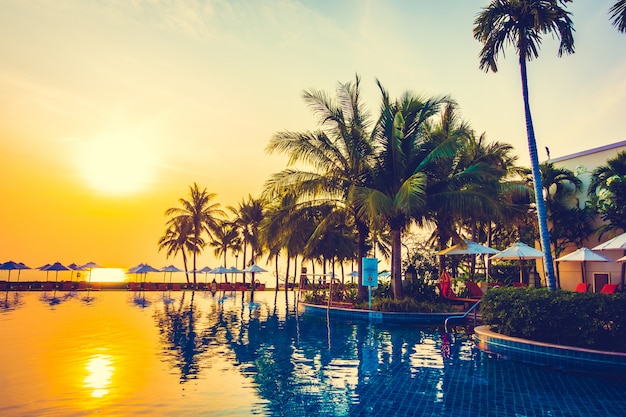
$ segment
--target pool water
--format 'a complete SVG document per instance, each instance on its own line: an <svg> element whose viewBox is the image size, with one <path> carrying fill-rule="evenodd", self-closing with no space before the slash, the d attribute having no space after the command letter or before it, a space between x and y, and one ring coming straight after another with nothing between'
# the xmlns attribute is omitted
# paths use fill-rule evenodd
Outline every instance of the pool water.
<svg viewBox="0 0 626 417"><path fill-rule="evenodd" d="M161 292L137 293L118 291L84 293L0 292L1 372L0 416L30 416L141 415L152 416L450 416L626 416L626 382L581 376L502 360L477 350L469 338L443 334L437 329L337 320L296 315L294 293L257 292L252 301L249 293Z"/></svg>

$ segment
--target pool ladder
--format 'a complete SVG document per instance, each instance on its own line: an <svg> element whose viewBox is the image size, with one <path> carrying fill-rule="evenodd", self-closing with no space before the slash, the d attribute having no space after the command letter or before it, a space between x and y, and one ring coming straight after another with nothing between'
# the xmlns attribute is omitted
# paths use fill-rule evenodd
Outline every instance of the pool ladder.
<svg viewBox="0 0 626 417"><path fill-rule="evenodd" d="M452 319L459 319L463 320L464 319L472 312L474 312L473 316L474 322L474 327L476 326L477 316L477 307L480 303L480 300L476 300L478 301L468 309L463 315L447 317L444 322L444 328L445 332L448 332L448 321Z"/></svg>

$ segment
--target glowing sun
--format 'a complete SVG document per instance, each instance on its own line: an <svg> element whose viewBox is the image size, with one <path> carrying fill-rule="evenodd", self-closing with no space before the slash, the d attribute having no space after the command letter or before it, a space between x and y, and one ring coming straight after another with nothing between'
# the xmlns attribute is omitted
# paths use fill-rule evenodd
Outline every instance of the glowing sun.
<svg viewBox="0 0 626 417"><path fill-rule="evenodd" d="M120 195L131 194L145 189L153 179L155 174L156 159L152 151L144 141L135 138L128 134L117 134L98 137L81 143L81 149L79 157L79 170L83 179L94 189L105 194Z"/></svg>

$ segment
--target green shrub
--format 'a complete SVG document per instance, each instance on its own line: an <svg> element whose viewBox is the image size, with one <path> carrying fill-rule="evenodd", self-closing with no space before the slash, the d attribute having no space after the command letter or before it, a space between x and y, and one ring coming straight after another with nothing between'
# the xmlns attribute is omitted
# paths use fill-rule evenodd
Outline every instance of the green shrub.
<svg viewBox="0 0 626 417"><path fill-rule="evenodd" d="M489 325L500 334L543 342L601 350L626 352L626 294L609 295L605 294L577 293L566 291L551 291L544 289L499 288L488 291L483 298L480 309L484 324Z"/></svg>

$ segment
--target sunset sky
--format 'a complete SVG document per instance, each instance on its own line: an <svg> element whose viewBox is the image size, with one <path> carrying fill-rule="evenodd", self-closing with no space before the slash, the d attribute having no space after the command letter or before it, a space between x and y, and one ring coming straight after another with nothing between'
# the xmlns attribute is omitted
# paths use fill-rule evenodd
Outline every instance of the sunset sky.
<svg viewBox="0 0 626 417"><path fill-rule="evenodd" d="M174 263L182 268L182 259L167 259L156 247L165 229L165 209L178 205L194 181L214 194L222 206L236 205L250 194L257 197L270 174L286 167L282 157L264 152L273 133L284 130L302 131L316 128L315 119L300 97L305 88L334 92L338 82L350 81L359 73L368 108L373 112L380 106L375 82L378 78L394 98L407 91L425 95L449 95L458 101L462 115L478 133L486 132L488 139L511 143L518 150L521 164L529 165L518 66L513 48L499 60L499 73L485 73L478 69L479 44L472 36L473 19L489 1L240 0L190 1L160 0L35 0L0 0L0 168L2 199L0 206L0 262L14 260L35 267L56 261L81 264L92 260L103 266L125 268L144 261L158 267ZM543 43L539 59L529 64L530 95L540 159L546 159L544 147L549 146L552 158L626 139L626 37L609 24L608 11L614 0L578 0L568 5L574 21L576 54L557 58L557 42L548 36ZM199 258L199 266L221 264L208 251Z"/></svg>

